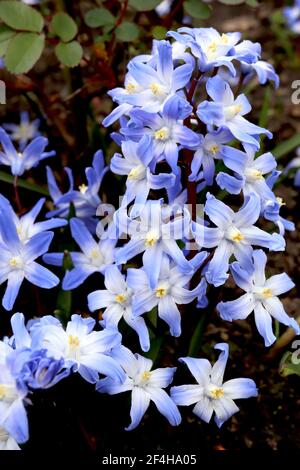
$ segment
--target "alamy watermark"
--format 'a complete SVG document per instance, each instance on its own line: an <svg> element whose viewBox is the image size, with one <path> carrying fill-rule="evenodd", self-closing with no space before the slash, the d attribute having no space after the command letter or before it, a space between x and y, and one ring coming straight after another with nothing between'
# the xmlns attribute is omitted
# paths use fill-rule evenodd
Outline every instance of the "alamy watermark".
<svg viewBox="0 0 300 470"><path fill-rule="evenodd" d="M4 81L0 80L0 104L6 104L6 85Z"/></svg>
<svg viewBox="0 0 300 470"><path fill-rule="evenodd" d="M291 85L291 88L296 91L294 91L291 96L291 100L293 104L297 105L300 104L300 80L294 80Z"/></svg>

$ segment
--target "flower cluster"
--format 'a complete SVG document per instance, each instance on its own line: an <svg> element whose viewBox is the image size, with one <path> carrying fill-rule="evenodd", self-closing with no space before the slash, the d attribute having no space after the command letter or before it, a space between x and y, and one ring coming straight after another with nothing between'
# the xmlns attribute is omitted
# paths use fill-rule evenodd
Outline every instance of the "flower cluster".
<svg viewBox="0 0 300 470"><path fill-rule="evenodd" d="M233 301L224 300L216 306L223 320L246 319L253 310L257 328L267 347L275 341L272 325L272 317L299 332L299 326L284 310L278 296L292 288L294 284L285 273L266 278L266 255L262 248L271 251L285 251L284 231L293 229L293 224L280 215L281 201L272 190L279 173L274 155L261 152L261 136L273 137L269 131L251 122L251 105L246 95L240 92L241 86L252 78L263 84L270 79L277 87L279 79L271 65L261 60L261 45L242 39L240 33L221 34L212 28L183 28L168 33L168 40L154 41L152 53L135 57L129 63L124 85L108 92L117 106L102 122L105 127L119 121L119 126L111 136L121 149L111 158L110 171L124 177L126 189L118 209L106 227L96 216L104 205L99 196L99 189L107 169L101 150L95 153L92 165L86 169L87 182L74 189L72 170L65 168L71 186L65 194L60 191L51 168L47 167L48 188L55 207L43 222L34 222L45 200L40 200L30 212L19 217L4 197L0 199L1 282L9 280L2 303L7 310L11 310L23 279L43 288L51 288L59 283L58 277L34 261L41 255L46 263L63 268L62 290L75 289L94 273L105 282L103 288L89 293L87 301L90 312L101 310L99 326L91 317L72 316L65 330L57 318L46 316L25 325L22 313L12 316L13 337L1 342L0 411L0 429L9 448L28 439L27 419L24 405L34 389L50 387L72 372L77 372L101 393L115 394L130 391L132 398L128 431L138 426L151 401L171 425L179 425L181 417L177 406L195 405L193 412L202 420L209 422L213 414L219 427L238 410L235 399L257 396L257 389L252 379L223 380L229 347L224 342L214 346L222 352L213 367L207 359L184 357L179 360L186 364L197 383L172 387L169 394L165 390L172 382L177 367L152 368L152 361L124 346L118 329L121 319L137 333L142 352L151 350L150 311L156 322L166 322L171 336L181 336L181 306L197 301L197 308L206 308L208 301L206 292L225 284L229 275L246 294ZM43 152L48 140L36 135L37 129L23 118L19 127L10 126L11 138L19 141L21 153L16 151L5 131L0 131L3 150L0 154L1 163L11 166L12 173L18 176L48 155ZM48 230L69 224L72 238L79 248L68 253L70 264L65 265L65 252L47 252L54 233ZM237 198L230 207L220 199L225 192ZM274 222L272 232L262 229L264 221ZM200 198L205 201L204 209L196 205Z"/></svg>

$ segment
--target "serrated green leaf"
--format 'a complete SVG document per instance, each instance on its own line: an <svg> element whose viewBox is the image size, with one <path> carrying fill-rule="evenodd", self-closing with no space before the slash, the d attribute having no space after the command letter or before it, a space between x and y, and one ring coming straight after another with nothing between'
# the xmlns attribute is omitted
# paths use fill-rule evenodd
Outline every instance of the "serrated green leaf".
<svg viewBox="0 0 300 470"><path fill-rule="evenodd" d="M73 19L68 14L63 12L58 12L60 13L55 14L52 20L50 28L52 32L56 34L62 41L67 42L71 41L76 35L78 31L77 25Z"/></svg>
<svg viewBox="0 0 300 470"><path fill-rule="evenodd" d="M28 191L32 191L35 193L41 194L44 196L49 196L49 191L45 188L43 188L43 187L26 180L22 180L21 178L18 178L18 185L19 187L24 189L28 189ZM0 171L0 181L3 181L3 183L14 184L14 178L13 176L8 174L3 171Z"/></svg>
<svg viewBox="0 0 300 470"><path fill-rule="evenodd" d="M156 39L160 40L165 38L166 37L167 29L165 27L161 26L154 26L152 29L152 36Z"/></svg>
<svg viewBox="0 0 300 470"><path fill-rule="evenodd" d="M126 21L124 21L121 25L116 28L115 33L116 31L116 36L118 40L126 42L133 41L138 38L140 31L138 26L133 23Z"/></svg>
<svg viewBox="0 0 300 470"><path fill-rule="evenodd" d="M198 0L186 0L183 5L185 10L187 14L195 18L200 19L206 19L210 17L211 11L210 7L206 4L205 4Z"/></svg>
<svg viewBox="0 0 300 470"><path fill-rule="evenodd" d="M60 42L55 48L55 52L57 57L62 64L68 67L74 67L78 65L79 64L83 54L83 51L81 46L78 41L73 41L68 43L64 43Z"/></svg>
<svg viewBox="0 0 300 470"><path fill-rule="evenodd" d="M42 30L44 25L44 21L42 15L36 10L28 5L22 3L18 1L0 1L0 18L5 24L14 29L18 30L34 32L40 33Z"/></svg>
<svg viewBox="0 0 300 470"><path fill-rule="evenodd" d="M160 4L162 0L129 0L129 5L139 11L148 11L152 10Z"/></svg>
<svg viewBox="0 0 300 470"><path fill-rule="evenodd" d="M18 33L10 40L5 57L5 66L11 73L18 74L27 73L35 64L40 57L44 48L45 38L43 34L39 34L28 32L21 32L23 33Z"/></svg>
<svg viewBox="0 0 300 470"><path fill-rule="evenodd" d="M96 8L87 12L84 17L85 22L89 27L94 28L106 26L114 25L116 21L116 18L114 17L110 11L104 8Z"/></svg>
<svg viewBox="0 0 300 470"><path fill-rule="evenodd" d="M2 58L5 54L9 43L11 38L16 34L15 31L10 28L4 24L1 24L0 27L0 55Z"/></svg>

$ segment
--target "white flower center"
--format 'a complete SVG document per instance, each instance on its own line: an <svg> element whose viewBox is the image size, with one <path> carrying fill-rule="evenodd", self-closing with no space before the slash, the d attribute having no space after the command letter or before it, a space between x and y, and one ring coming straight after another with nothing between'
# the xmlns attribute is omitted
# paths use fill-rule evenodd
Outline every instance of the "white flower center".
<svg viewBox="0 0 300 470"><path fill-rule="evenodd" d="M80 193L85 194L88 189L88 186L84 184L81 184L78 188L80 192Z"/></svg>
<svg viewBox="0 0 300 470"><path fill-rule="evenodd" d="M254 295L257 300L262 301L263 301L272 297L273 297L273 293L271 289L270 288L262 287L254 287L253 292Z"/></svg>
<svg viewBox="0 0 300 470"><path fill-rule="evenodd" d="M128 175L128 179L131 180L141 180L145 178L146 173L146 169L144 165L141 164L137 166L133 168L132 168Z"/></svg>
<svg viewBox="0 0 300 470"><path fill-rule="evenodd" d="M131 94L135 92L136 90L137 92L137 86L132 83L128 83L125 88L126 92L129 94Z"/></svg>
<svg viewBox="0 0 300 470"><path fill-rule="evenodd" d="M212 143L214 144L210 144L207 148L207 151L212 154L215 155L220 151L220 146L215 143Z"/></svg>
<svg viewBox="0 0 300 470"><path fill-rule="evenodd" d="M155 293L156 297L161 298L165 297L167 295L169 288L166 284L160 284L156 289Z"/></svg>
<svg viewBox="0 0 300 470"><path fill-rule="evenodd" d="M145 239L145 246L147 247L151 247L155 245L159 239L160 237L158 232L153 230L151 230L146 234Z"/></svg>
<svg viewBox="0 0 300 470"><path fill-rule="evenodd" d="M13 402L16 397L17 396L15 387L13 385L1 384L0 382L0 401Z"/></svg>
<svg viewBox="0 0 300 470"><path fill-rule="evenodd" d="M19 125L18 129L15 134L15 137L20 140L28 140L32 138L34 134L34 126L30 123L23 123Z"/></svg>
<svg viewBox="0 0 300 470"><path fill-rule="evenodd" d="M163 93L164 90L162 86L159 84L155 82L154 82L150 85L150 89L152 93L156 96L162 93Z"/></svg>
<svg viewBox="0 0 300 470"><path fill-rule="evenodd" d="M231 226L227 231L225 235L227 239L237 243L242 242L240 241L244 240L244 236L239 229L233 226Z"/></svg>
<svg viewBox="0 0 300 470"><path fill-rule="evenodd" d="M162 127L161 129L157 130L154 134L155 139L157 140L161 140L163 141L167 140L170 136L170 130L166 127Z"/></svg>
<svg viewBox="0 0 300 470"><path fill-rule="evenodd" d="M141 373L138 376L133 379L134 383L135 386L142 387L142 388L147 386L151 377L151 372L149 371L145 371Z"/></svg>
<svg viewBox="0 0 300 470"><path fill-rule="evenodd" d="M224 109L224 115L226 120L228 121L232 119L241 112L242 108L242 106L243 105L240 104L236 105L226 106Z"/></svg>
<svg viewBox="0 0 300 470"><path fill-rule="evenodd" d="M223 397L224 395L224 391L222 387L219 387L213 384L209 384L206 390L207 396L212 399L219 399Z"/></svg>
<svg viewBox="0 0 300 470"><path fill-rule="evenodd" d="M67 356L70 358L77 360L79 359L80 351L80 342L78 336L74 335L68 335L68 351Z"/></svg>
<svg viewBox="0 0 300 470"><path fill-rule="evenodd" d="M12 268L17 269L22 269L24 265L24 263L21 257L19 256L14 256L16 257L12 257L9 261L9 264Z"/></svg>
<svg viewBox="0 0 300 470"><path fill-rule="evenodd" d="M246 168L245 173L245 175L248 181L253 182L258 181L256 180L261 180L263 179L263 175L262 172L254 168Z"/></svg>
<svg viewBox="0 0 300 470"><path fill-rule="evenodd" d="M92 265L99 267L100 266L103 264L104 260L103 256L99 249L100 248L94 248L90 253L90 258Z"/></svg>

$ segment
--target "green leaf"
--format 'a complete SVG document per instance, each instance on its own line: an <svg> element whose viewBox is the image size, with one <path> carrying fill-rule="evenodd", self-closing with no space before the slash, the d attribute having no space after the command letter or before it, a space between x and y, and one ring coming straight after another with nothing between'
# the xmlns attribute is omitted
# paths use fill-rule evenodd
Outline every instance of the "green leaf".
<svg viewBox="0 0 300 470"><path fill-rule="evenodd" d="M21 32L23 33L18 33L10 40L5 57L5 64L7 69L14 74L18 74L27 73L34 65L40 57L44 48L45 38L43 34L37 34L29 32Z"/></svg>
<svg viewBox="0 0 300 470"><path fill-rule="evenodd" d="M116 19L109 10L108 10L104 8L96 8L91 10L86 13L84 18L85 22L89 27L94 28L112 25L114 25L116 21Z"/></svg>
<svg viewBox="0 0 300 470"><path fill-rule="evenodd" d="M163 339L162 337L157 337L152 340L150 344L150 348L148 352L144 353L145 356L155 362L158 356L159 352L160 351Z"/></svg>
<svg viewBox="0 0 300 470"><path fill-rule="evenodd" d="M62 41L67 42L71 41L76 35L78 31L77 26L75 22L68 14L63 12L58 12L53 18L50 27L52 32L59 36Z"/></svg>
<svg viewBox="0 0 300 470"><path fill-rule="evenodd" d="M300 133L298 133L294 135L289 139L285 141L284 141L274 148L271 152L276 158L277 160L286 155L300 145Z"/></svg>
<svg viewBox="0 0 300 470"><path fill-rule="evenodd" d="M203 340L204 329L206 324L206 316L203 312L202 315L195 329L189 345L188 356L195 357L197 357L199 352L200 347Z"/></svg>
<svg viewBox="0 0 300 470"><path fill-rule="evenodd" d="M257 0L247 0L246 3L248 5L254 7L258 6L259 4Z"/></svg>
<svg viewBox="0 0 300 470"><path fill-rule="evenodd" d="M73 41L66 44L61 42L55 47L55 52L57 57L62 64L68 67L74 67L78 65L79 64L83 54L83 51L81 46L78 41Z"/></svg>
<svg viewBox="0 0 300 470"><path fill-rule="evenodd" d="M152 36L156 39L160 40L165 38L166 37L167 29L165 27L161 26L154 26L152 29Z"/></svg>
<svg viewBox="0 0 300 470"><path fill-rule="evenodd" d="M9 43L11 38L15 35L15 31L10 28L4 24L1 24L0 27L0 55L2 58L5 54Z"/></svg>
<svg viewBox="0 0 300 470"><path fill-rule="evenodd" d="M148 11L152 10L161 3L162 0L129 0L129 5L139 11Z"/></svg>
<svg viewBox="0 0 300 470"><path fill-rule="evenodd" d="M124 21L121 25L116 28L116 36L118 40L126 42L133 41L138 38L140 31L138 26L133 23L126 21Z"/></svg>
<svg viewBox="0 0 300 470"><path fill-rule="evenodd" d="M195 18L200 19L206 19L210 17L211 11L210 7L206 4L205 4L198 0L186 0L183 5L185 10L187 14Z"/></svg>
<svg viewBox="0 0 300 470"><path fill-rule="evenodd" d="M49 196L49 193L47 189L42 187L38 185L27 181L28 180L23 180L19 178L18 179L18 187L32 191L42 195ZM11 184L15 183L14 182L14 178L13 176L2 171L0 171L0 181Z"/></svg>
<svg viewBox="0 0 300 470"><path fill-rule="evenodd" d="M54 312L55 317L59 319L62 323L65 327L68 321L69 321L71 312L72 304L72 292L71 290L67 291L63 290L60 290L58 294L56 306L56 310Z"/></svg>
<svg viewBox="0 0 300 470"><path fill-rule="evenodd" d="M39 33L43 30L44 22L42 15L36 10L28 5L24 4L19 1L0 1L0 18L5 24L14 29L19 30L35 32Z"/></svg>

